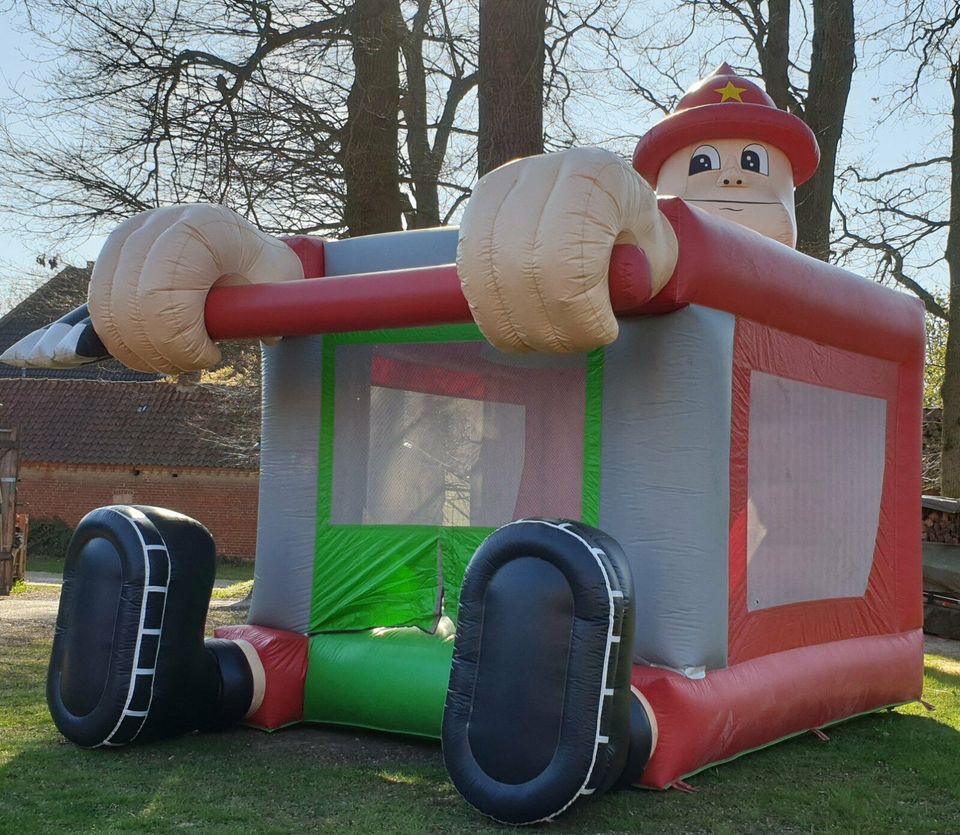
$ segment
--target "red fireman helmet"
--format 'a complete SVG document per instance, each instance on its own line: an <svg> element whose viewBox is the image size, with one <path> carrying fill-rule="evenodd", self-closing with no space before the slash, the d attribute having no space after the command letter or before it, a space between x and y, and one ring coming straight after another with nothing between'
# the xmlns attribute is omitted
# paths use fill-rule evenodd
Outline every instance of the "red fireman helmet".
<svg viewBox="0 0 960 835"><path fill-rule="evenodd" d="M661 166L671 154L686 146L708 140L743 138L766 142L780 149L790 159L795 186L809 180L816 170L820 157L819 148L813 131L795 115L777 108L770 96L755 83L736 74L727 63L722 63L713 73L690 88L681 99L676 110L653 127L638 142L633 157L633 167L655 188Z"/></svg>

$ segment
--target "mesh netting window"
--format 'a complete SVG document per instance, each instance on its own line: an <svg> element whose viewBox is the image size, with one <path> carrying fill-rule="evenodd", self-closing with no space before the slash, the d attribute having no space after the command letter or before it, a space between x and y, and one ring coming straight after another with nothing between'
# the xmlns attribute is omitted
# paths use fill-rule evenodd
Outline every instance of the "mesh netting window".
<svg viewBox="0 0 960 835"><path fill-rule="evenodd" d="M465 526L496 526L522 516L539 515L579 518L581 513L586 373L584 357L507 357L478 342L379 344L341 344L336 348L334 442L331 523L338 524Z"/></svg>
<svg viewBox="0 0 960 835"><path fill-rule="evenodd" d="M886 403L882 399L830 389L755 371L751 377L748 482L748 611L753 611L792 603L842 597L860 597L865 593L875 551L885 460Z"/></svg>

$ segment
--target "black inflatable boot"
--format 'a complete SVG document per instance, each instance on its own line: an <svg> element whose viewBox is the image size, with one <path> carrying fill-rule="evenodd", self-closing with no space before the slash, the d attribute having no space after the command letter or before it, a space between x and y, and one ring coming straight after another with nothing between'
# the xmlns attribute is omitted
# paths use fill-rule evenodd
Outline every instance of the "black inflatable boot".
<svg viewBox="0 0 960 835"><path fill-rule="evenodd" d="M630 571L619 544L603 532L575 522L529 518L499 528L483 542L468 566L462 589L452 668L442 727L443 756L452 781L463 797L480 811L503 823L526 824L550 820L579 801L638 779L654 744L648 715L630 691L634 623Z"/></svg>
<svg viewBox="0 0 960 835"><path fill-rule="evenodd" d="M47 684L47 700L55 725L66 738L84 747L115 746L158 739L196 730L217 730L238 723L253 705L255 691L254 668L260 666L255 654L233 641L203 639L203 630L215 574L215 547L209 532L197 522L173 511L147 507L113 506L94 510L80 521L69 546Z"/></svg>

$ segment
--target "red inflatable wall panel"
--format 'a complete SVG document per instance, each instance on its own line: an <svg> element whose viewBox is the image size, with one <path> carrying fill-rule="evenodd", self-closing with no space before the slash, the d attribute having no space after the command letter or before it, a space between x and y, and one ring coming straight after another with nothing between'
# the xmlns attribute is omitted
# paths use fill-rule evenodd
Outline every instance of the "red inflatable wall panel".
<svg viewBox="0 0 960 835"><path fill-rule="evenodd" d="M921 627L920 584L918 484L914 475L921 412L918 403L902 396L902 387L909 389L913 370L895 362L838 349L738 318L734 345L733 420L731 435L729 633L728 662L732 664L777 651L861 636L888 634ZM751 374L754 370L846 392L870 396L887 402L885 461L878 534L866 592L862 598L836 598L783 605L751 612L747 608L747 524L749 419Z"/></svg>
<svg viewBox="0 0 960 835"><path fill-rule="evenodd" d="M632 681L652 705L659 727L659 745L643 776L642 784L660 789L697 770L794 734L921 696L923 659L920 539L920 432L924 329L920 301L799 254L747 230L713 218L673 198L659 202L680 240L680 259L670 283L643 311L654 315L696 303L737 316L733 363L733 413L731 426L728 667L694 680L664 669L636 666ZM750 611L747 605L747 509L751 374L755 371L886 401L884 472L875 550L865 595L803 602Z"/></svg>

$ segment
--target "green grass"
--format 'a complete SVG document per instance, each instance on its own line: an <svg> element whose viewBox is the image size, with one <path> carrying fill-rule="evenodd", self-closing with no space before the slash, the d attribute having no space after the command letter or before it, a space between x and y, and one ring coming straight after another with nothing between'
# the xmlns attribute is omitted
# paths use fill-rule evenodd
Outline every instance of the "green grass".
<svg viewBox="0 0 960 835"><path fill-rule="evenodd" d="M54 574L62 574L64 565L64 559L60 558L36 557L37 558L29 557L27 567L28 571L35 571Z"/></svg>
<svg viewBox="0 0 960 835"><path fill-rule="evenodd" d="M218 560L216 576L218 580L248 581L252 581L254 576L254 561L248 561L242 562Z"/></svg>
<svg viewBox="0 0 960 835"><path fill-rule="evenodd" d="M0 636L0 834L124 832L282 833L293 832L429 833L502 832L462 802L446 777L437 746L351 731L294 728L269 735L247 729L188 737L127 749L85 751L63 741L50 722L42 693L50 642L15 633ZM808 734L709 770L691 779L698 793L630 791L605 796L559 819L550 832L748 833L757 832L909 833L956 832L960 829L960 662L928 655L925 697L938 707L932 714L916 704L831 727L828 744Z"/></svg>
<svg viewBox="0 0 960 835"><path fill-rule="evenodd" d="M28 583L22 580L16 580L11 587L10 595L16 595L31 592L42 591L47 588L47 584L32 583Z"/></svg>
<svg viewBox="0 0 960 835"><path fill-rule="evenodd" d="M215 600L222 599L244 598L251 593L253 585L253 579L234 583L229 586L222 588L214 588L212 593L211 598Z"/></svg>
<svg viewBox="0 0 960 835"><path fill-rule="evenodd" d="M253 561L243 562L218 560L217 571L216 575L218 580L246 581L253 579L254 565ZM41 557L28 557L27 570L62 575L64 564L64 559Z"/></svg>

